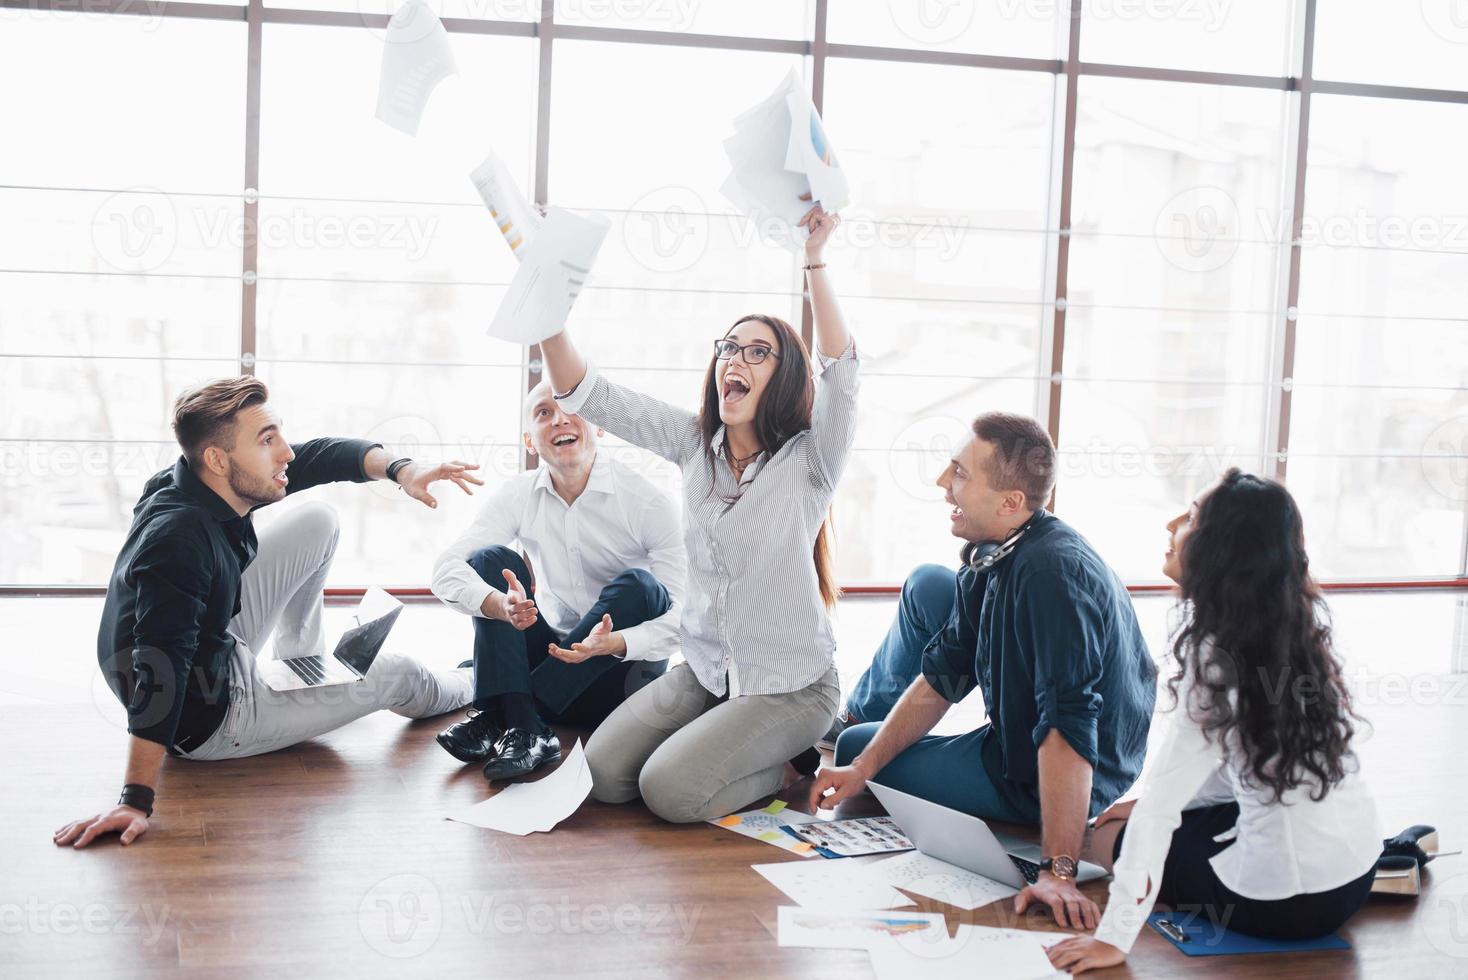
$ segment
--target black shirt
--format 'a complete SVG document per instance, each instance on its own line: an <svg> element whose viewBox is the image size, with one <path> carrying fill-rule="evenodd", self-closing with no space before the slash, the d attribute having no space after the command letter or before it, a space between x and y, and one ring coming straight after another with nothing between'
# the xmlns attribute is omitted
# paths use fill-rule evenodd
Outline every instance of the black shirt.
<svg viewBox="0 0 1468 980"><path fill-rule="evenodd" d="M240 611L240 578L257 553L257 539L250 513L243 517L199 479L181 456L174 466L150 478L134 511L133 522L110 579L98 636L98 662L109 685L128 710L129 733L184 752L199 747L222 723L229 701L229 661L235 640L229 633L230 622ZM295 456L289 465L288 495L331 481L367 482L363 458L377 444L361 440L322 438L291 446Z"/></svg>
<svg viewBox="0 0 1468 980"><path fill-rule="evenodd" d="M1156 693L1156 671L1124 584L1077 531L1041 508L1011 554L985 573L965 566L957 576L957 599L951 620L924 651L922 672L934 689L955 704L979 685L990 719L980 748L985 767L1006 797L1023 812L1039 812L1038 748L1053 729L1093 768L1090 814L1094 816L1129 788L1141 770Z"/></svg>

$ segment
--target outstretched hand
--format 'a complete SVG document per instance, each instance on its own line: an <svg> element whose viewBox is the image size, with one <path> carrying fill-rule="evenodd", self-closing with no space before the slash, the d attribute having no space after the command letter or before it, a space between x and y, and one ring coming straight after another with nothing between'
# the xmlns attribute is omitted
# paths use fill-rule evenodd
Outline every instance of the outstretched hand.
<svg viewBox="0 0 1468 980"><path fill-rule="evenodd" d="M596 656L621 654L626 652L627 647L624 639L613 631L613 624L609 614L604 614L602 620L596 624L584 640L574 644L568 649L553 643L548 646L549 654L566 663L579 663Z"/></svg>
<svg viewBox="0 0 1468 980"><path fill-rule="evenodd" d="M469 484L483 486L484 482L470 472L479 469L478 464L467 464L456 460L435 465L415 462L405 465L397 474L397 481L407 495L432 508L437 508L437 501L429 491L430 485L441 480L450 480L467 494L472 495Z"/></svg>
<svg viewBox="0 0 1468 980"><path fill-rule="evenodd" d="M527 596L527 592L511 569L503 569L503 575L507 583L502 605L502 618L516 629L523 631L535 623L538 615L535 602Z"/></svg>
<svg viewBox="0 0 1468 980"><path fill-rule="evenodd" d="M825 211L821 204L817 203L797 222L797 227L807 228L808 235L805 245L805 251L808 259L817 260L822 254L826 243L835 227L841 223L840 214ZM811 200L810 194L803 194L801 200Z"/></svg>

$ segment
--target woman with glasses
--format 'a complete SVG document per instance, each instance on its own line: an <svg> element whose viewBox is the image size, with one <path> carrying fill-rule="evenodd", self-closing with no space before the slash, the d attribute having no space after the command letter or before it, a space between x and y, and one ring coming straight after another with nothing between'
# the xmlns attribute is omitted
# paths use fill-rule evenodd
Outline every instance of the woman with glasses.
<svg viewBox="0 0 1468 980"><path fill-rule="evenodd" d="M1094 936L1076 936L1049 948L1052 965L1072 973L1120 965L1158 901L1178 911L1177 923L1195 944L1218 941L1217 927L1273 939L1310 939L1333 933L1361 907L1371 888L1382 842L1371 795L1361 779L1351 744L1357 721L1332 640L1322 595L1309 572L1300 512L1284 486L1231 468L1215 486L1167 525L1171 541L1161 570L1180 586L1184 616L1173 642L1172 725L1149 756L1138 800L1115 804L1097 818L1088 858L1114 871L1107 907Z"/></svg>
<svg viewBox="0 0 1468 980"><path fill-rule="evenodd" d="M787 761L810 749L833 720L840 699L829 610L837 597L829 545L828 509L853 444L858 383L857 355L822 262L823 248L840 217L815 205L799 223L806 229L805 266L822 374L814 380L810 356L798 333L780 318L757 314L742 317L717 341L702 386L699 412L693 414L609 381L581 356L564 332L541 343L550 382L564 409L681 467L689 580L681 621L681 645L685 661L630 697L595 732L586 748L596 799L620 804L641 795L650 810L670 822L697 822L728 814L782 787Z"/></svg>

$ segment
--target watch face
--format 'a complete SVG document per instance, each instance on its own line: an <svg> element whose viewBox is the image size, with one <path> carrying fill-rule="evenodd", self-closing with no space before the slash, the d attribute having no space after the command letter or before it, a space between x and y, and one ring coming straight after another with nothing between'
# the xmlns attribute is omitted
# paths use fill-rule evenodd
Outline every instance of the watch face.
<svg viewBox="0 0 1468 980"><path fill-rule="evenodd" d="M1075 860L1071 857L1062 855L1047 859L1043 864L1054 876L1062 878L1075 878L1077 868Z"/></svg>

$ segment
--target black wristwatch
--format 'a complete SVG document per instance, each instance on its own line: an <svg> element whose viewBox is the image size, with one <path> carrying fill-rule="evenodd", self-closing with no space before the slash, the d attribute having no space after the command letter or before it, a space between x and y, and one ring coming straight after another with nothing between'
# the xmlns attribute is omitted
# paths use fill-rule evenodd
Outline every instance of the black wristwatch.
<svg viewBox="0 0 1468 980"><path fill-rule="evenodd" d="M1073 857L1066 855L1059 855L1051 857L1043 857L1039 864L1040 870L1048 872L1057 879L1066 880L1075 880L1077 871L1077 862Z"/></svg>

